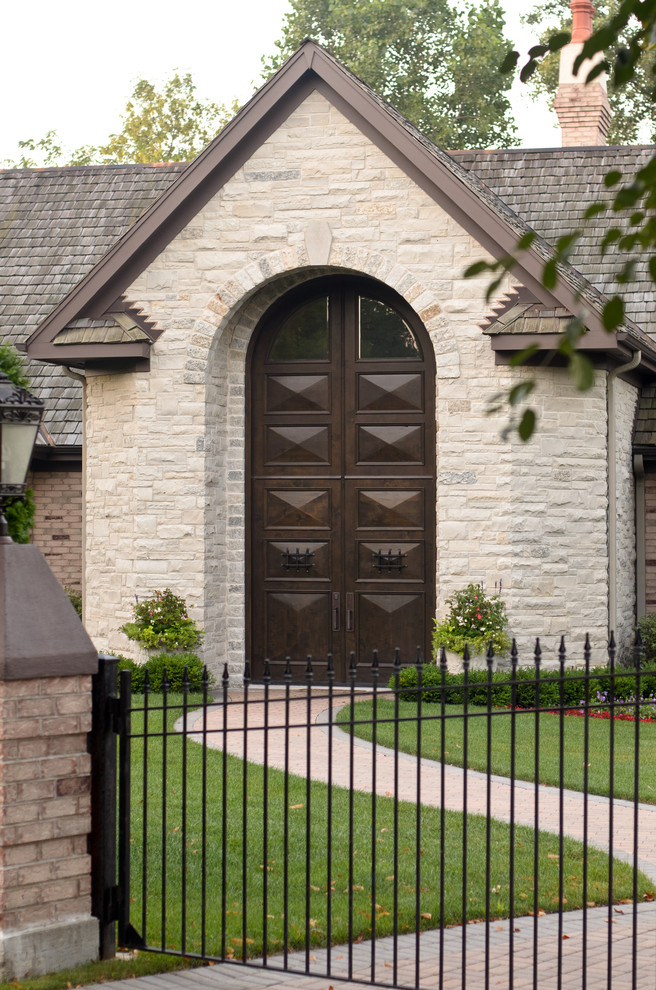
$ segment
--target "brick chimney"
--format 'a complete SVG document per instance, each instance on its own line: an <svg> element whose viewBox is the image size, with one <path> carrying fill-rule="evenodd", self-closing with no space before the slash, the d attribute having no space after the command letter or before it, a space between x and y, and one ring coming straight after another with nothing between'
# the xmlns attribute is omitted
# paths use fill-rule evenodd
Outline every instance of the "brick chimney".
<svg viewBox="0 0 656 990"><path fill-rule="evenodd" d="M606 89L606 81L604 73L586 86L585 79L592 66L603 58L601 53L591 60L583 63L576 77L573 72L573 65L585 42L591 35L594 7L591 0L571 0L570 5L572 12L572 38L570 43L561 50L559 85L554 103L561 129L562 147L605 145L611 121L611 114Z"/></svg>

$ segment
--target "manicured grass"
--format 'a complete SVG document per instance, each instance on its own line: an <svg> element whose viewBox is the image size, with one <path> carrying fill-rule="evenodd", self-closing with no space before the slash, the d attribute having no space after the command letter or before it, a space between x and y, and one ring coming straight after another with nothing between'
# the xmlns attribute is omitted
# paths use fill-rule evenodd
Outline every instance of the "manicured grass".
<svg viewBox="0 0 656 990"><path fill-rule="evenodd" d="M71 988L123 979L128 980L132 978L187 968L198 965L179 956L166 956L159 953L138 952L130 959L112 959L75 967L52 974L0 983L0 990L67 990Z"/></svg>
<svg viewBox="0 0 656 990"><path fill-rule="evenodd" d="M206 754L207 808L205 904L207 913L203 932L202 746L184 740L177 734L167 737L167 778L162 782L162 737L156 735L147 742L147 812L144 826L143 781L144 741L133 740L131 924L146 937L147 945L177 952L241 958L244 947L248 956L281 952L285 938L292 949L340 943L393 933L395 909L399 933L415 930L416 917L424 929L485 917L486 855L486 819L480 816L467 817L466 882L463 895L463 815L422 807L419 821L415 805L399 804L396 828L394 800L349 791L289 776L287 791L283 774L209 749ZM536 910L552 911L558 908L560 865L564 875L563 907L568 910L608 900L607 858L600 852L588 850L588 890L582 891L582 846L566 839L562 865L557 836L540 833L536 905L532 830L515 828L515 914L520 915ZM501 822L490 823L490 913L495 919L509 915L510 828ZM632 872L626 864L615 862L613 900L632 897ZM149 734L162 731L162 713L149 712ZM440 915L441 855L444 860L445 911ZM226 823L224 860L222 814L225 765ZM183 757L186 761L186 813L183 817ZM140 732L141 715L132 715L133 732ZM181 713L177 710L168 712L169 727ZM646 878L640 877L640 894L650 886ZM142 869L145 862L146 880L142 891ZM183 874L186 881L183 916ZM144 896L146 923L142 918Z"/></svg>
<svg viewBox="0 0 656 990"><path fill-rule="evenodd" d="M599 795L610 796L609 746L610 724L608 720L567 716L564 720L564 787L579 791L584 788L584 762L588 764L588 792ZM614 767L613 792L615 797L632 800L634 792L635 723L615 720L613 724L614 738ZM537 717L539 724L539 783L558 786L560 781L560 717L545 712ZM522 710L516 714L515 777L532 782L535 778L536 714ZM656 804L656 724L643 722L639 726L639 801ZM490 765L493 774L511 776L511 716L509 710L499 709L491 717ZM488 727L487 708L469 707L467 764L470 769L486 772L488 755ZM444 756L446 763L463 767L464 739L464 722L461 706L446 705ZM442 723L439 704L422 704L421 755L426 758L440 760ZM417 753L417 703L400 701L399 747L402 752ZM394 700L379 698L377 742L392 749L394 745ZM370 740L374 737L371 723L372 703L367 701L355 704L355 721L364 720L366 724L355 724L355 735ZM348 706L337 715L343 729L351 717ZM589 743L588 756L584 761L586 723Z"/></svg>

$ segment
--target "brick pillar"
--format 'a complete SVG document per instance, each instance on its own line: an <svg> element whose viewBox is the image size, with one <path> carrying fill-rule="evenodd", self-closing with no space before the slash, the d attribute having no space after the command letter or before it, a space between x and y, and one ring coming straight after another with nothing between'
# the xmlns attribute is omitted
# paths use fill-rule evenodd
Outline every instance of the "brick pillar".
<svg viewBox="0 0 656 990"><path fill-rule="evenodd" d="M0 543L0 981L38 975L98 958L99 923L91 914L89 835L91 827L90 800L90 758L87 751L87 734L91 728L91 675L97 670L97 655L79 619L37 547Z"/></svg>

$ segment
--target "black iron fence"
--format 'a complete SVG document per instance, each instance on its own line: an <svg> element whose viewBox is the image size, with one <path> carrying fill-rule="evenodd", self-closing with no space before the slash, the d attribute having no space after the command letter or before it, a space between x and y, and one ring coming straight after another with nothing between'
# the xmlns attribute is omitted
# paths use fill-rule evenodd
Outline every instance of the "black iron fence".
<svg viewBox="0 0 656 990"><path fill-rule="evenodd" d="M589 643L580 658L568 658L562 642L557 670L543 669L539 644L528 669L513 650L509 668L495 673L492 655L485 670L450 673L445 663L404 665L397 652L392 682L381 684L375 652L362 689L352 660L348 685L335 685L330 657L326 684L315 685L312 659L308 658L304 685L292 684L291 667L276 684L265 669L262 684L253 685L247 667L242 681L210 686L207 675L196 691L185 678L175 694L164 676L159 693L132 694L130 672L121 672L119 698L106 703L119 738L118 884L95 898L103 906L105 932L117 918L119 945L247 966L399 987L656 988L656 670L646 667L629 670L616 665L612 640L608 668L591 670Z"/></svg>

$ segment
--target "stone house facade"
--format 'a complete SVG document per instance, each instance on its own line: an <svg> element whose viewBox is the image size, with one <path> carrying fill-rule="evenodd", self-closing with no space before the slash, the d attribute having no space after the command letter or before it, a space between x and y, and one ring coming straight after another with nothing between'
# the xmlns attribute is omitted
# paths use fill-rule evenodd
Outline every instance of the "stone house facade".
<svg viewBox="0 0 656 990"><path fill-rule="evenodd" d="M651 287L647 277L628 293L627 320L615 335L604 332L600 313L612 283L612 266L589 241L548 291L539 278L550 244L577 209L596 198L603 168L621 158L629 168L652 155L647 148L444 153L319 47L307 41L191 165L105 169L71 169L66 180L87 188L88 204L116 181L118 210L99 215L94 264L69 282L26 341L29 359L67 367L81 376L84 414L83 520L85 625L98 648L128 653L130 644L119 630L137 596L168 586L187 599L206 631L205 660L217 672L225 660L235 674L249 657L258 676L265 655L282 662L289 651L301 672L307 652L324 660L333 651L341 679L351 650L365 663L375 647L386 665L399 645L404 659L430 650L430 623L451 592L474 580L501 591L523 656L539 635L548 661L564 635L576 660L588 631L602 660L609 627L627 649L647 579L645 490L652 447L650 405L656 361ZM501 420L487 414L490 396L535 375L538 431L530 443L500 437ZM594 386L579 394L555 355L568 315L584 311L587 331L581 345L596 365ZM465 268L477 260L504 256L529 227L540 234L488 302L488 277L464 278ZM531 343L538 347L531 367L513 367L510 358Z"/></svg>

